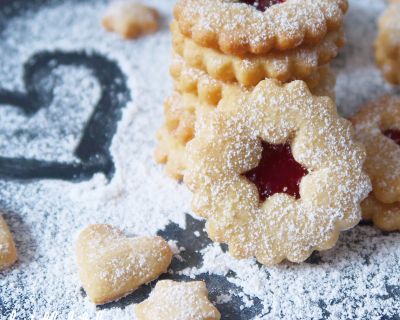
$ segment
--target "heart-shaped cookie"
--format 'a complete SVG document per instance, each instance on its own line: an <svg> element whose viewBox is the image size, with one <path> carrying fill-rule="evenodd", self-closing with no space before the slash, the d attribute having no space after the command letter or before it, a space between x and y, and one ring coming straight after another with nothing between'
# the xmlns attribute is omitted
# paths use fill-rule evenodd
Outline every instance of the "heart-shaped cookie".
<svg viewBox="0 0 400 320"><path fill-rule="evenodd" d="M23 179L42 178L51 178L71 180L90 178L96 173L101 172L110 178L113 174L114 166L109 149L114 134L121 116L121 112L131 97L126 82L126 76L115 62L97 53L53 51L55 52L40 52L31 57L24 65L24 74L23 78L26 92L16 92L0 88L0 105L13 106L23 111L26 116L30 117L41 109L49 107L53 100L53 92L48 90L47 85L49 76L59 66L83 67L88 69L96 79L102 89L100 98L85 126L74 152L74 157L78 160L71 162L46 161L28 158L20 158L0 157L0 177Z"/></svg>
<svg viewBox="0 0 400 320"><path fill-rule="evenodd" d="M17 258L17 254L15 244L13 240L12 236L7 225L0 214L0 271L12 265L16 262Z"/></svg>
<svg viewBox="0 0 400 320"><path fill-rule="evenodd" d="M161 274L166 272L172 260L172 252L166 241L160 237L145 237L129 238L123 235L121 231L111 225L96 224L88 227L82 231L77 241L76 252L79 274L82 283L85 290L91 301L98 305L113 301L123 297L134 291L141 285L149 282L159 277Z"/></svg>

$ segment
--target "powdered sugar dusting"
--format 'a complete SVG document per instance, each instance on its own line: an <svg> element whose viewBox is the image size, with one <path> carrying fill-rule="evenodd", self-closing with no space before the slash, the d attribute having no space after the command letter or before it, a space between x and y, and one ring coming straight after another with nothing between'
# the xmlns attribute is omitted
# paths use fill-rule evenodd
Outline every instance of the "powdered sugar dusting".
<svg viewBox="0 0 400 320"><path fill-rule="evenodd" d="M0 181L0 206L15 238L19 254L19 262L15 267L0 274L1 313L16 309L17 319L41 318L47 313L57 312L64 319L71 310L75 317L126 320L135 319L132 303L123 308L115 304L98 311L82 293L74 260L74 245L78 232L90 223L110 223L122 229L128 235L153 235L171 220L184 227L184 212L190 212L190 195L187 189L166 177L161 166L154 164L155 133L162 121L162 101L172 89L168 73L171 43L166 20L171 19L173 0L144 2L159 9L165 20L160 32L133 42L121 41L117 35L106 33L100 26L100 18L107 4L102 1L85 1L55 2L49 7L31 11L7 21L0 34L0 84L2 88L23 90L22 65L34 52L50 49L75 50L93 50L115 60L127 76L134 101L126 108L111 150L117 170L110 184L101 173L86 182L76 184L58 181ZM236 301L234 297L245 296L256 304L257 297L261 302L261 310L253 319L278 319L361 318L374 319L398 317L400 258L399 234L386 235L368 226L360 226L342 234L335 248L312 256L307 263L299 265L287 263L271 268L262 267L253 260L234 260L216 244L208 246L201 252L203 263L196 268L181 272L194 278L205 271L213 275L227 275L228 281L238 286L239 291L220 291L218 302ZM335 65L339 73L337 93L340 110L345 115L353 114L365 102L393 89L383 81L378 69L374 67L371 47L375 34L375 19L385 6L384 0L352 0L346 27L349 44ZM61 67L56 76L63 80L56 83L60 91L57 102L49 108L68 117L71 122L66 124L73 138L79 140L79 131L76 126L82 125L82 119L98 96L97 83L87 70L73 68L69 73ZM50 144L45 152L41 149L46 143L35 142L35 147L28 148L14 140L12 149L6 142L14 119L26 124L23 118L9 107L0 107L2 126L0 130L1 155L21 154L26 151L31 157L71 159L69 151L74 145L72 140L62 140L56 135L46 141L56 147L52 152ZM83 100L81 112L73 114L74 101ZM244 311L252 303L243 298L240 304ZM61 110L67 97L72 99L68 104L71 108ZM182 247L178 242L174 251L183 255ZM81 88L87 89L86 97L81 92Z"/></svg>

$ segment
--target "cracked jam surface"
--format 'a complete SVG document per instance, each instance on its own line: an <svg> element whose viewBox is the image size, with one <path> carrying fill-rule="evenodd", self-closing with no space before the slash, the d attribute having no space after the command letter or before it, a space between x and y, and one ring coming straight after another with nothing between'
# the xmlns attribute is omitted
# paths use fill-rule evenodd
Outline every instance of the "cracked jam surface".
<svg viewBox="0 0 400 320"><path fill-rule="evenodd" d="M282 3L286 1L287 0L242 0L239 2L254 6L257 10L262 11L264 12L266 9L274 5Z"/></svg>
<svg viewBox="0 0 400 320"><path fill-rule="evenodd" d="M249 180L256 185L259 193L260 201L263 202L269 197L276 193L285 193L298 199L300 198L299 186L302 178L309 173L307 170L293 158L290 143L281 144L277 145L268 143L263 141L262 146L263 150L261 159L257 167L245 173L244 176Z"/></svg>

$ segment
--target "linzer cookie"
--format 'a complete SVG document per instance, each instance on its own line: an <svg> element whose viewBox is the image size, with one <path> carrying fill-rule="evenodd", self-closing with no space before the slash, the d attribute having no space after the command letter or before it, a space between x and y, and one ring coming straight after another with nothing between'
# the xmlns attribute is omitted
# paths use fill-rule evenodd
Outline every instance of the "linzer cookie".
<svg viewBox="0 0 400 320"><path fill-rule="evenodd" d="M354 140L351 123L337 115L336 106L330 98L313 96L303 81L295 81L285 85L272 80L265 80L258 85L253 92L222 100L216 111L210 114L208 122L199 127L194 138L187 146L188 162L184 180L193 193L193 211L207 219L207 232L214 241L228 243L231 254L238 258L256 257L259 262L266 265L276 264L285 259L295 262L302 262L315 250L326 250L334 246L341 231L355 226L361 219L360 203L371 190L369 179L363 169L365 154L364 148Z"/></svg>
<svg viewBox="0 0 400 320"><path fill-rule="evenodd" d="M379 20L378 26L379 30L377 38L375 42L375 55L378 66L380 67L386 80L393 84L400 84L400 2L392 1Z"/></svg>
<svg viewBox="0 0 400 320"><path fill-rule="evenodd" d="M400 230L400 97L385 97L380 100L370 104L361 110L353 119L356 132L356 137L365 145L367 152L367 158L365 164L365 169L369 175L372 181L373 191L367 200L363 204L363 215L365 219L372 220L377 227L387 231L396 231Z"/></svg>
<svg viewBox="0 0 400 320"><path fill-rule="evenodd" d="M14 241L11 233L6 223L0 214L0 271L7 268L11 266L16 262L17 258L17 253Z"/></svg>
<svg viewBox="0 0 400 320"><path fill-rule="evenodd" d="M317 72L319 66L329 63L332 59L336 57L340 49L345 43L343 30L339 30L329 34L319 43L314 46L306 45L292 50L284 51L273 51L263 55L248 54L239 56L229 54L225 54L217 50L199 46L192 40L182 35L178 27L176 22L172 22L171 29L174 49L188 64L191 67L205 71L213 78L227 82L238 82L245 86L254 86L266 78L276 79L282 82L288 82L294 80L307 80L312 74Z"/></svg>
<svg viewBox="0 0 400 320"><path fill-rule="evenodd" d="M330 33L341 29L344 15L348 8L348 0L265 0L261 1L221 0L178 0L174 12L174 16L182 33L187 37L193 39L199 46L214 48L228 54L238 55L247 53L262 54L275 50L288 50L296 48L302 45L315 45L319 43Z"/></svg>

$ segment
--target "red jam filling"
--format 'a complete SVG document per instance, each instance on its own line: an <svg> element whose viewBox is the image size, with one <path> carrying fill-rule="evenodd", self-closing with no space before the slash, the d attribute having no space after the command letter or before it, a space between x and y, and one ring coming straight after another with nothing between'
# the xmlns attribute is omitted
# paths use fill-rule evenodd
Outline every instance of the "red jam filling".
<svg viewBox="0 0 400 320"><path fill-rule="evenodd" d="M389 129L389 130L384 131L384 135L389 138L391 139L400 146L400 130L393 129Z"/></svg>
<svg viewBox="0 0 400 320"><path fill-rule="evenodd" d="M285 193L298 199L300 198L299 186L302 178L309 173L307 170L293 158L291 148L289 143L276 145L267 143L263 141L262 144L263 149L261 159L257 167L245 173L244 176L250 181L255 184L258 190L261 203L266 200L266 199L276 193Z"/></svg>
<svg viewBox="0 0 400 320"><path fill-rule="evenodd" d="M241 3L245 3L253 6L258 10L263 12L268 8L276 4L282 3L286 1L287 0L240 0Z"/></svg>

